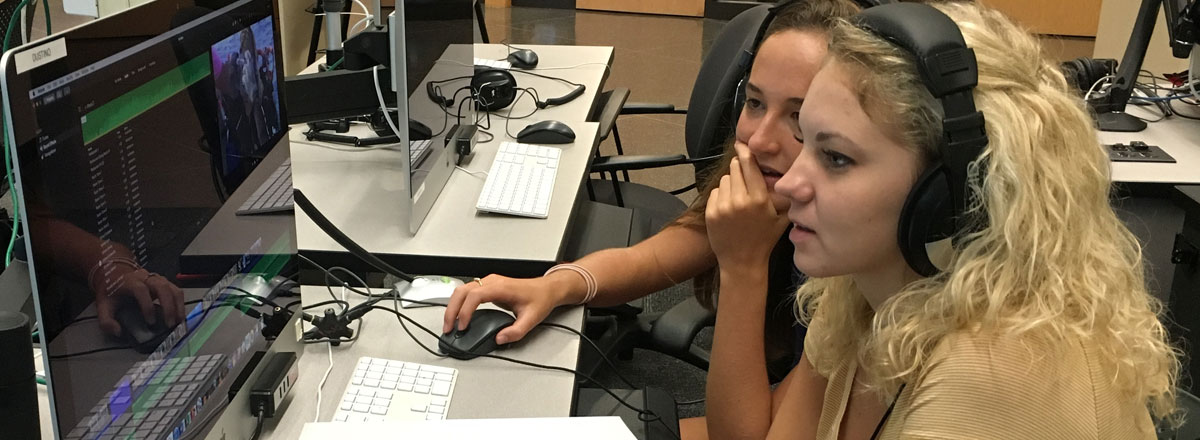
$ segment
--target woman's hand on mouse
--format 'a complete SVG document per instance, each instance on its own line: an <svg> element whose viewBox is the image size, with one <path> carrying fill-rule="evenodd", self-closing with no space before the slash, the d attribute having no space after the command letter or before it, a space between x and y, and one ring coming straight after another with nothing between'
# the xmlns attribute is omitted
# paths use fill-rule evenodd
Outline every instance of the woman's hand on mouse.
<svg viewBox="0 0 1200 440"><path fill-rule="evenodd" d="M735 144L737 155L732 161L729 173L721 178L719 186L710 193L705 214L705 224L711 246L723 271L755 270L766 266L771 252L789 222L786 216L777 213L756 160L744 145Z"/></svg>
<svg viewBox="0 0 1200 440"><path fill-rule="evenodd" d="M136 302L147 325L154 325L158 319L153 302L156 298L163 309L163 319L168 328L173 327L184 320L184 295L181 289L162 276L142 268L136 268L115 263L107 276L98 276L93 279L90 287L96 296L97 317L101 330L109 335L120 336L123 330L115 318L117 308L122 297L132 297Z"/></svg>
<svg viewBox="0 0 1200 440"><path fill-rule="evenodd" d="M493 274L478 280L469 282L456 288L449 301L444 316L443 333L465 329L469 323L472 315L480 304L489 302L514 313L517 319L512 325L500 331L497 335L496 341L499 345L520 340L533 328L547 318L551 311L559 305L574 304L569 300L570 280L566 277L574 274L555 273L550 276L528 279L517 279Z"/></svg>

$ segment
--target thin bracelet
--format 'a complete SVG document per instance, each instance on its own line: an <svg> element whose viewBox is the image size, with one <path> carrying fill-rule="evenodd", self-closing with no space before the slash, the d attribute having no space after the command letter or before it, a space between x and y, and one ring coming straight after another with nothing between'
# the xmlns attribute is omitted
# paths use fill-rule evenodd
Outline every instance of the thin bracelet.
<svg viewBox="0 0 1200 440"><path fill-rule="evenodd" d="M588 289L585 298L577 305L583 305L589 303L596 296L598 288L594 276L585 268L576 264L565 263L556 265L547 270L543 276L547 276L554 272L562 270L569 270L579 274L584 279Z"/></svg>
<svg viewBox="0 0 1200 440"><path fill-rule="evenodd" d="M87 278L88 287L91 288L94 284L94 278L102 268L119 263L126 265L136 270L143 268L135 261L129 258L121 257L116 257L109 260L100 260L91 270ZM111 295L110 291L107 295Z"/></svg>

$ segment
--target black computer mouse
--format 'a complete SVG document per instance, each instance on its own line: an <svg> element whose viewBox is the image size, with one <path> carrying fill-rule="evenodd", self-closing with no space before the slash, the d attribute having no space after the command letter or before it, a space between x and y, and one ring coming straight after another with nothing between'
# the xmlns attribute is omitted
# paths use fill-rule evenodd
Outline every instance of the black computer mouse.
<svg viewBox="0 0 1200 440"><path fill-rule="evenodd" d="M573 143L575 139L575 134L571 128L566 124L562 122L553 120L548 120L528 125L518 133L517 138L518 142L529 144L560 144Z"/></svg>
<svg viewBox="0 0 1200 440"><path fill-rule="evenodd" d="M155 321L153 324L147 323L136 301L131 298L124 298L119 301L114 313L114 318L121 327L122 338L139 353L145 354L152 353L172 331L166 324L162 307L158 303L154 304Z"/></svg>
<svg viewBox="0 0 1200 440"><path fill-rule="evenodd" d="M489 353L498 348L495 340L497 332L515 323L515 318L507 313L499 310L489 309L478 309L474 313L466 330L459 331L455 329L442 335L439 339L439 351L456 359L467 360Z"/></svg>
<svg viewBox="0 0 1200 440"><path fill-rule="evenodd" d="M520 69L532 69L536 67L539 60L537 55L534 51L527 49L521 49L513 52L508 55L507 60L514 67Z"/></svg>

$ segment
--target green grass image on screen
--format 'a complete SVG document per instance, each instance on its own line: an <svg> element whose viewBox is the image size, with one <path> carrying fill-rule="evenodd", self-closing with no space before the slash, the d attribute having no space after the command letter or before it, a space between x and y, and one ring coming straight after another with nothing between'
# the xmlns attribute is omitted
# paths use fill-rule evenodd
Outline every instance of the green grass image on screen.
<svg viewBox="0 0 1200 440"><path fill-rule="evenodd" d="M174 69L147 82L86 114L83 119L82 129L85 146L90 143L137 116L147 111L212 73L210 56L206 54L192 59Z"/></svg>

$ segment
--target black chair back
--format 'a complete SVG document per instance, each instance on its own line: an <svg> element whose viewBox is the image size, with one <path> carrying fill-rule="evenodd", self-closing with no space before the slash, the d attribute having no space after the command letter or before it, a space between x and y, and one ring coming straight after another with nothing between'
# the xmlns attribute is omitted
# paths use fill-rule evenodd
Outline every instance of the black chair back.
<svg viewBox="0 0 1200 440"><path fill-rule="evenodd" d="M752 48L757 33L767 16L770 5L761 5L741 12L726 24L712 44L709 52L702 62L690 97L685 125L685 141L689 157L698 158L721 154L724 142L731 138L736 122L737 114L732 107L738 84L748 71L749 66L741 66L748 50ZM716 161L696 164L697 179L702 176L702 170Z"/></svg>

